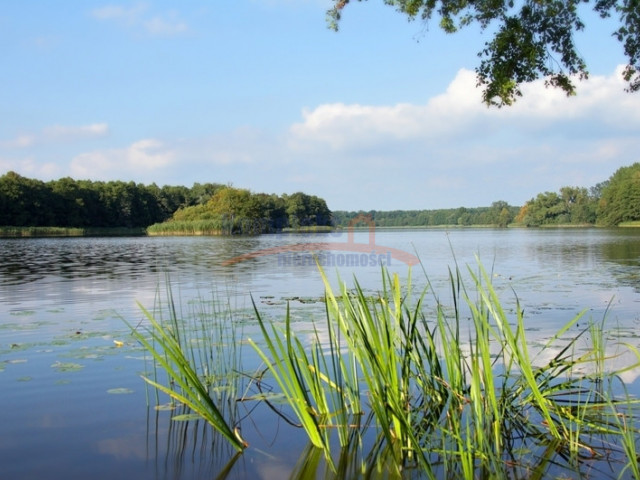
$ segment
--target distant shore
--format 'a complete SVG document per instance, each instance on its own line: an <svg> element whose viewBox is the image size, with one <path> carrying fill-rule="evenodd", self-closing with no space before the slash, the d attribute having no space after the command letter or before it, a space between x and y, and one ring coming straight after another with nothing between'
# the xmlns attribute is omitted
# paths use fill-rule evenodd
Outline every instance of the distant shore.
<svg viewBox="0 0 640 480"><path fill-rule="evenodd" d="M229 235L218 229L212 230L208 229L202 230L177 229L171 230L155 231L142 228L129 228L125 227L109 228L35 227L17 227L5 226L0 228L0 238L36 238L59 237L107 237L130 236L225 236ZM418 225L396 226L374 226L375 230L401 230L422 229L426 230L435 229L474 229L501 228L495 225L458 225L454 224L446 225ZM282 229L281 233L326 233L334 231L341 231L351 229L360 231L370 230L370 226L360 224L350 227L339 226L335 227L319 226ZM529 227L519 224L509 224L507 228L537 228L548 229L571 228L575 229L602 228L596 225L586 224L544 225L536 227ZM621 228L640 228L640 222L634 222L623 222L617 226Z"/></svg>
<svg viewBox="0 0 640 480"><path fill-rule="evenodd" d="M17 227L5 226L0 228L0 238L19 238L74 237L104 237L127 236L146 236L146 229L142 228L128 228L124 227L104 228L93 227L89 228L55 227Z"/></svg>

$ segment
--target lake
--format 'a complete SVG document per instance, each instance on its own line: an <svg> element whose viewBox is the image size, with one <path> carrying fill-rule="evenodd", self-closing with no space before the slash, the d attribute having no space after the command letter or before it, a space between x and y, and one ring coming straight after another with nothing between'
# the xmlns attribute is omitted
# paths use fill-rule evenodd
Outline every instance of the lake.
<svg viewBox="0 0 640 480"><path fill-rule="evenodd" d="M212 431L200 422L171 422L172 411L156 407L155 392L148 390L140 376L153 368L148 356L138 347L124 321L136 325L144 319L138 303L151 310L164 312L169 285L180 316L188 316L203 305L221 305L232 311L243 337L258 337L251 299L266 318L280 321L289 302L295 329L302 335L311 331L314 320L324 321L323 288L318 270L296 245L312 243L323 250L328 277L337 285L338 276L351 285L354 274L364 289L372 294L382 286L380 263L406 280L409 269L406 263L415 255L422 262L410 269L416 292L428 285L445 304L451 297L447 271L456 265L477 271L476 255L483 262L505 304L514 306L517 298L524 309L528 336L538 342L550 337L559 327L586 308L583 324L607 317L611 347L622 340L640 347L640 229L451 229L355 231L307 235L295 234L232 238L202 237L0 239L0 479L77 479L126 478L145 479L212 478L223 472L233 454L212 439ZM282 478L290 475L306 445L305 437L290 431L281 419L269 420L261 405L247 405L242 434L252 445L233 464L227 478ZM256 358L248 351L242 367L255 368ZM632 389L637 389L635 370L623 378ZM617 362L631 361L623 356Z"/></svg>

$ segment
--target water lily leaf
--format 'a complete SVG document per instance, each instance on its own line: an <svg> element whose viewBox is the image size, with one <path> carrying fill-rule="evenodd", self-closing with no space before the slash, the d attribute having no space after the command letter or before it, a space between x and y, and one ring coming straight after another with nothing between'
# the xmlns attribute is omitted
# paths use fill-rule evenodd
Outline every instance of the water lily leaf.
<svg viewBox="0 0 640 480"><path fill-rule="evenodd" d="M70 362L66 363L60 362L58 361L51 365L52 368L54 368L60 372L69 372L78 371L85 367L84 366L80 364Z"/></svg>
<svg viewBox="0 0 640 480"><path fill-rule="evenodd" d="M266 392L242 398L242 401L267 401L273 404L284 404L288 403L286 396L282 393L272 393Z"/></svg>
<svg viewBox="0 0 640 480"><path fill-rule="evenodd" d="M127 388L114 388L107 390L108 395L109 394L130 394L134 392L134 390Z"/></svg>

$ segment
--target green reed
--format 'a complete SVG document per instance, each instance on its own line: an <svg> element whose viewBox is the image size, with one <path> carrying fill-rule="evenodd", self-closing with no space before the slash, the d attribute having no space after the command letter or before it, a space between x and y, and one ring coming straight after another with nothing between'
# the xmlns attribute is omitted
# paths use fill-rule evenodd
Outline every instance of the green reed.
<svg viewBox="0 0 640 480"><path fill-rule="evenodd" d="M206 220L186 220L182 221L174 220L166 222L154 224L147 228L147 233L149 236L194 235L223 235L225 226L222 220L218 218L213 218Z"/></svg>
<svg viewBox="0 0 640 480"><path fill-rule="evenodd" d="M145 229L141 228L113 227L89 227L85 228L79 227L57 227L53 226L47 227L22 227L0 226L0 238L41 237L67 237L114 236L140 236L145 234Z"/></svg>
<svg viewBox="0 0 640 480"><path fill-rule="evenodd" d="M194 413L206 421L229 442L236 451L242 451L247 445L235 427L235 418L237 386L234 381L239 370L238 357L235 353L236 340L234 329L226 330L221 321L211 321L220 317L220 311L206 311L202 301L200 310L195 313L195 319L189 326L179 318L169 289L169 321L160 321L141 305L139 305L149 326L130 327L134 337L152 356L156 365L161 367L168 375L168 387L143 375L144 381L168 395L174 400L189 407ZM173 418L177 420L190 419L189 414Z"/></svg>
<svg viewBox="0 0 640 480"><path fill-rule="evenodd" d="M311 443L294 472L296 478L321 469L321 457L328 468L325 478L344 474L367 477L379 472L391 478L417 474L423 478L543 478L553 471L577 472L614 462L639 479L636 455L638 401L627 394L615 396L613 385L623 372L640 367L640 356L632 346L627 346L639 360L614 371L610 366L603 321L579 329L579 322L584 323L584 311L568 321L544 344L534 347L527 341L524 312L516 296L515 305L506 310L487 272L479 262L476 270L468 269L466 278L458 268L449 273L452 307L441 300L430 284L414 295L411 274L403 286L398 276L383 269L381 292L367 296L356 279L351 290L342 280L334 293L324 272L319 270L325 285L325 320L316 322L310 343L298 339L287 307L283 326L265 320L254 303L261 338L248 340L267 369L258 381L276 386ZM179 329L170 332L147 313L152 338L165 353L151 352L177 386L168 387L146 380L204 417L240 450L243 444L215 402L203 398L212 392L207 375L219 363L201 354L180 350ZM203 313L202 332L210 336L211 324ZM139 339L149 350L154 347L140 335Z"/></svg>

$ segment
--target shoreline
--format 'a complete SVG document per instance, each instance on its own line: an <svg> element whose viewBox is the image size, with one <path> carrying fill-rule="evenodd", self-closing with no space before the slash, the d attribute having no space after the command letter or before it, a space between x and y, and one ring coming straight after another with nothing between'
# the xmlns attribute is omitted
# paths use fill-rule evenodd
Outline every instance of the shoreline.
<svg viewBox="0 0 640 480"><path fill-rule="evenodd" d="M219 230L183 230L177 229L169 231L150 231L145 228L138 228L116 227L111 228L101 227L91 227L87 228L75 227L15 227L5 226L0 228L0 238L45 238L68 237L115 237L136 236L159 237L182 236L220 236L225 237L238 236L226 234ZM511 224L506 227L500 227L496 225L436 225L374 226L373 229L381 231L404 230L466 229L580 229L603 228L640 228L640 222L624 222L616 226L612 227L587 224L573 225L569 224L557 225L544 225L532 227L519 224ZM328 233L347 230L362 231L371 230L370 226L363 225L349 227L339 226L330 228L326 227L307 227L296 229L288 228L276 233L283 234L308 233ZM275 233L261 233L257 235L269 235Z"/></svg>

